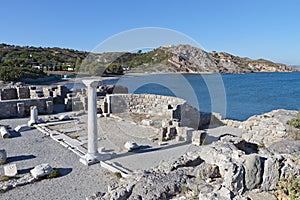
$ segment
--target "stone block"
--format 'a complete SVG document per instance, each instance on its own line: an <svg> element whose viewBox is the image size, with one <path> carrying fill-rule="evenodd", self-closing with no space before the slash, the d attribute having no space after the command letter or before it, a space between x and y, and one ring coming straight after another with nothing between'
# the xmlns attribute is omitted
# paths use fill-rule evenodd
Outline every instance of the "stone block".
<svg viewBox="0 0 300 200"><path fill-rule="evenodd" d="M18 99L26 99L30 98L30 91L28 87L18 87L16 88Z"/></svg>
<svg viewBox="0 0 300 200"><path fill-rule="evenodd" d="M207 136L207 133L206 132L201 130L196 130L198 131L193 131L192 134L192 144L199 146L204 144L206 136Z"/></svg>
<svg viewBox="0 0 300 200"><path fill-rule="evenodd" d="M2 88L1 93L1 100L7 100L18 99L17 92L16 88Z"/></svg>
<svg viewBox="0 0 300 200"><path fill-rule="evenodd" d="M176 135L177 137L177 132L176 127L172 127L174 126L170 127L167 127L167 131L166 138L169 139L175 139Z"/></svg>
<svg viewBox="0 0 300 200"><path fill-rule="evenodd" d="M152 126L153 125L153 121L151 120L145 119L144 118L141 122L142 125L147 126Z"/></svg>
<svg viewBox="0 0 300 200"><path fill-rule="evenodd" d="M46 164L42 164L35 167L34 169L30 170L30 172L34 178L38 178L46 176L52 172L53 170L53 169L47 162Z"/></svg>
<svg viewBox="0 0 300 200"><path fill-rule="evenodd" d="M4 175L9 177L13 177L17 175L17 173L18 173L16 164L6 164L8 165L4 165Z"/></svg>
<svg viewBox="0 0 300 200"><path fill-rule="evenodd" d="M18 125L14 130L17 132L21 132L29 130L31 130L31 127L27 126L29 125L24 124L22 125Z"/></svg>

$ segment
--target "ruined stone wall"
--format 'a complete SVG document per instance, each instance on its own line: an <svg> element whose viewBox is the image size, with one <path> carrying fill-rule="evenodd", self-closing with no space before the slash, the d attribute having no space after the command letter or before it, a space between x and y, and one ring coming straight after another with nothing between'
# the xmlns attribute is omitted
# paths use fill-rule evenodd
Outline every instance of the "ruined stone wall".
<svg viewBox="0 0 300 200"><path fill-rule="evenodd" d="M131 112L138 113L143 113L153 115L167 115L171 117L173 116L173 110L177 105L182 104L186 101L182 99L174 97L157 95L147 94L114 94L112 95L108 95L109 100L108 101L110 104L110 112L113 113Z"/></svg>
<svg viewBox="0 0 300 200"><path fill-rule="evenodd" d="M0 98L1 98L0 100L7 100L14 99L18 99L17 92L16 88L2 88L0 91Z"/></svg>
<svg viewBox="0 0 300 200"><path fill-rule="evenodd" d="M30 99L14 100L4 100L0 101L0 118L21 117L28 116L30 113L30 106L37 106L39 114L49 114L53 112L53 102L51 97L47 97L49 98Z"/></svg>
<svg viewBox="0 0 300 200"><path fill-rule="evenodd" d="M119 94L117 95L108 95L106 100L111 113L133 112L134 113L143 113L151 115L165 116L167 119L176 120L180 121L180 126L184 126L191 127L197 129L202 124L209 123L210 118L205 115L201 114L197 109L187 104L185 100L175 97L157 95L149 94Z"/></svg>
<svg viewBox="0 0 300 200"><path fill-rule="evenodd" d="M17 87L11 87L1 88L0 93L0 100L5 100L22 99L26 99L30 98L30 92L29 87L24 86L21 86Z"/></svg>

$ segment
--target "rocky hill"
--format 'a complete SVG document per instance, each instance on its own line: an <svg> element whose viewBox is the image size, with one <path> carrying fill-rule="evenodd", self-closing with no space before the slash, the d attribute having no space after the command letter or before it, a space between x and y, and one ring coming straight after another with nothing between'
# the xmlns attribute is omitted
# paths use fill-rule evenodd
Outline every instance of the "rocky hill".
<svg viewBox="0 0 300 200"><path fill-rule="evenodd" d="M293 68L286 65L272 62L264 59L254 60L247 58L243 58L236 56L223 52L216 52L214 51L209 53L205 51L198 48L187 45L177 45L179 46L165 47L161 48L172 53L172 57L169 58L168 61L177 71L182 72L201 72L224 73L239 73L262 72L286 72L293 71Z"/></svg>
<svg viewBox="0 0 300 200"><path fill-rule="evenodd" d="M17 80L23 78L36 78L46 76L42 72L36 69L55 71L73 70L77 72L87 72L92 75L115 74L121 74L125 71L130 70L133 72L152 72L159 73L163 72L196 73L239 73L262 72L284 72L295 71L295 68L282 64L274 63L263 59L255 60L247 58L243 58L222 52L207 52L201 49L187 45L181 45L164 47L160 47L144 53L141 50L137 52L120 52L92 53L69 49L53 48L31 47L27 46L23 47L5 44L0 44L0 80Z"/></svg>

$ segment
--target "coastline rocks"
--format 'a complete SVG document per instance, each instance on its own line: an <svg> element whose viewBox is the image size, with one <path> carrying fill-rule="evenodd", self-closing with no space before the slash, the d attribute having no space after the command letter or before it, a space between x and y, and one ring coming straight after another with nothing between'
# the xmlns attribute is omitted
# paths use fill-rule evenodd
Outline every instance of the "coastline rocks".
<svg viewBox="0 0 300 200"><path fill-rule="evenodd" d="M187 153L172 162L161 162L158 167L143 171L136 172L120 181L116 186L103 196L97 199L169 199L180 196L180 198L192 199L196 197L201 200L205 199L209 200L214 199L251 199L255 193L259 193L260 197L275 197L269 192L276 190L279 181L292 175L300 176L300 164L299 159L292 155L286 154L278 154L267 151L263 151L259 153L249 153L239 147L239 143L248 143L237 137L229 136L223 136L220 140L209 145L204 145L196 151Z"/></svg>
<svg viewBox="0 0 300 200"><path fill-rule="evenodd" d="M264 191L275 190L280 177L280 173L279 169L280 163L281 163L283 158L281 157L270 157L265 160L264 165L265 165L263 175L263 181L261 187L262 190Z"/></svg>
<svg viewBox="0 0 300 200"><path fill-rule="evenodd" d="M276 110L260 115L256 115L251 117L247 120L243 122L231 120L222 120L226 125L237 128L242 129L242 138L247 141L255 143L263 147L269 147L273 143L283 141L281 140L292 138L293 134L290 126L286 124L287 121L297 116L298 111L295 111L279 109L280 110Z"/></svg>
<svg viewBox="0 0 300 200"><path fill-rule="evenodd" d="M31 175L35 178L40 178L46 176L52 172L53 170L53 169L47 162L46 164L42 164L35 167L34 169L30 170Z"/></svg>
<svg viewBox="0 0 300 200"><path fill-rule="evenodd" d="M268 150L273 153L285 154L289 154L300 155L300 140L283 140L279 142L276 142L272 144L268 147Z"/></svg>
<svg viewBox="0 0 300 200"><path fill-rule="evenodd" d="M7 159L7 155L6 150L2 149L0 149L0 165L5 164Z"/></svg>

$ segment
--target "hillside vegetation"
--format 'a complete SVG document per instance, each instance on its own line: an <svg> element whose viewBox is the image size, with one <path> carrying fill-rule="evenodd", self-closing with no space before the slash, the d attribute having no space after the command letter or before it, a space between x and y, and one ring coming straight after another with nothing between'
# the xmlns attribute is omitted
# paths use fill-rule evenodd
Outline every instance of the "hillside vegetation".
<svg viewBox="0 0 300 200"><path fill-rule="evenodd" d="M73 70L76 72L83 72L92 75L115 74L122 74L126 71L137 72L178 72L199 73L203 72L216 73L238 73L261 72L280 72L293 71L293 69L283 64L274 63L263 59L255 60L247 58L242 58L223 52L212 52L208 53L201 49L187 45L181 45L164 47L160 47L147 52L139 51L135 53L129 52L110 52L98 54L69 49L53 48L31 47L27 46L23 47L5 44L0 44L0 80L19 80L25 78L36 78L46 76L45 71L62 71Z"/></svg>

